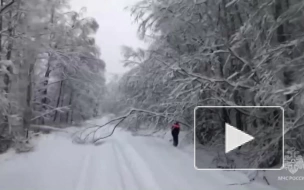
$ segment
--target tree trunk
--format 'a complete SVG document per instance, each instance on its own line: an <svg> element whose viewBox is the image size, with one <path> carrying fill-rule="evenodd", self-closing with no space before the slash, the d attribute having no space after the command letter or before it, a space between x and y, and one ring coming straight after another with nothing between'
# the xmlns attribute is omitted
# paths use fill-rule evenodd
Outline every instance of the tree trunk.
<svg viewBox="0 0 304 190"><path fill-rule="evenodd" d="M71 90L70 98L69 103L69 108L71 108L73 99L73 90ZM72 117L72 110L69 110L67 113L67 117L66 120L67 118L66 122L69 123L69 118ZM71 120L72 122L72 119Z"/></svg>
<svg viewBox="0 0 304 190"><path fill-rule="evenodd" d="M59 122L61 123L62 122L64 118L63 119L64 116L65 115L60 112L59 115ZM62 96L60 103L60 105L58 106L63 107L64 103L64 96ZM64 94L63 92L64 90L64 84L62 84L62 90L61 94L65 95Z"/></svg>
<svg viewBox="0 0 304 190"><path fill-rule="evenodd" d="M222 9L224 16L225 17L220 20L222 20L222 24L226 27L226 32L225 30L227 41L229 41L231 34L230 28L228 20L228 17L226 5L226 0L222 0L222 7L221 11ZM220 4L219 6L221 6Z"/></svg>
<svg viewBox="0 0 304 190"><path fill-rule="evenodd" d="M61 81L60 84L59 94L57 99L56 108L60 107L59 106L62 93L62 90L64 81ZM55 122L57 118L58 112L56 109L53 121Z"/></svg>
<svg viewBox="0 0 304 190"><path fill-rule="evenodd" d="M73 123L74 119L73 121L73 115L74 113L72 108L71 113L70 120L71 118L70 123Z"/></svg>
<svg viewBox="0 0 304 190"><path fill-rule="evenodd" d="M282 23L277 29L276 33L277 35L277 40L279 43L283 43L286 42L287 38L287 37L285 33L284 23ZM284 6L283 0L276 0L275 3L275 19L278 19L280 15L284 12L284 9L283 4ZM284 84L287 86L291 85L293 82L293 71L287 69L283 71L284 79ZM292 94L288 94L287 96L286 94L286 101L290 100L291 99L293 95ZM290 103L290 108L293 109L294 109L294 102ZM289 2L285 0L286 6L289 6Z"/></svg>
<svg viewBox="0 0 304 190"><path fill-rule="evenodd" d="M27 79L28 81L26 96L26 105L25 110L23 116L23 124L24 130L26 133L26 138L28 138L28 133L31 122L32 114L32 108L31 104L32 94L32 74L34 66L34 63L30 63L28 75Z"/></svg>
<svg viewBox="0 0 304 190"><path fill-rule="evenodd" d="M9 35L8 46L7 50L6 59L9 60L11 59L13 44L12 37L13 39L13 28L11 18L12 20L12 11L9 11L9 16L8 29Z"/></svg>
<svg viewBox="0 0 304 190"><path fill-rule="evenodd" d="M49 58L47 66L47 68L44 78L45 76L45 80L43 84L44 85L44 89L42 93L43 98L42 99L41 101L43 110L44 112L47 109L46 104L48 104L47 94L48 90L48 86L47 88L49 81L49 77L51 72L50 67L50 58ZM43 125L44 123L45 125L45 121L43 117L41 121Z"/></svg>
<svg viewBox="0 0 304 190"><path fill-rule="evenodd" d="M8 41L8 45L6 57L6 60L10 60L11 58L11 56L13 44L12 40L13 30L11 21L12 17L12 11L9 11L8 31L9 32ZM8 70L9 74L7 73L4 74L4 87L5 97L8 98L10 82L11 82L10 74L12 74L12 68L9 64L6 69ZM0 31L4 30L3 29L3 19L1 15L0 17ZM2 46L2 35L0 35L0 58L1 60ZM8 124L9 127L10 129L9 119L8 120L8 115L5 115L4 118L4 122ZM4 3L4 2L5 1L1 0L1 8L3 7ZM10 103L8 103L8 112L10 112ZM9 134L11 132L11 128L10 130L9 128ZM2 10L1 11L2 13Z"/></svg>
<svg viewBox="0 0 304 190"><path fill-rule="evenodd" d="M286 37L284 33L284 24L281 24L277 29L276 34L277 32L277 41L280 43L284 43L286 41ZM284 12L283 9L283 7L282 0L276 0L275 3L275 19L278 19L280 15Z"/></svg>
<svg viewBox="0 0 304 190"><path fill-rule="evenodd" d="M94 117L98 116L98 112L99 104L97 102L95 105L94 113Z"/></svg>
<svg viewBox="0 0 304 190"><path fill-rule="evenodd" d="M2 35L0 32L0 60L2 60ZM0 31L4 30L3 29L3 18L1 14L0 16ZM4 0L0 0L0 5L2 9L3 5L4 1L3 3Z"/></svg>
<svg viewBox="0 0 304 190"><path fill-rule="evenodd" d="M52 55L50 52L49 57L47 65L47 69L45 73L45 80L43 84L44 84L44 89L42 93L43 98L42 99L42 106L44 112L47 109L45 105L49 103L47 98L48 88L47 88L49 81L50 74L51 72L51 68L50 70L51 64ZM55 7L53 5L51 12L51 16L50 21L53 25L54 21ZM43 117L41 121L43 123L41 124L45 124L44 118ZM50 36L50 41L53 39L51 39L52 37L52 33ZM51 43L50 46L51 48Z"/></svg>

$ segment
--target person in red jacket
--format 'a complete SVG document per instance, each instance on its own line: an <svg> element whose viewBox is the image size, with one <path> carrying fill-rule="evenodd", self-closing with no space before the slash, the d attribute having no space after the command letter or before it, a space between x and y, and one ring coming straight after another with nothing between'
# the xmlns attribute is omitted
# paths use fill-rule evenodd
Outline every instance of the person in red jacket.
<svg viewBox="0 0 304 190"><path fill-rule="evenodd" d="M173 139L173 145L176 146L178 145L178 137L180 130L180 126L179 122L175 122L171 128L171 131Z"/></svg>

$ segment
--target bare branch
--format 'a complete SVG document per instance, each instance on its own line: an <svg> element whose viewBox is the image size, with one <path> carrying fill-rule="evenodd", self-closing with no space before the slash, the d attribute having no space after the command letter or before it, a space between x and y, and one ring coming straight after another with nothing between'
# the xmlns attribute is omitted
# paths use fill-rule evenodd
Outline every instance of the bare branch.
<svg viewBox="0 0 304 190"><path fill-rule="evenodd" d="M32 118L31 121L33 121L40 118L53 112L58 111L60 112L65 109L69 109L69 106L65 106L63 107L59 107L52 110L48 111L47 112L42 114L42 115Z"/></svg>
<svg viewBox="0 0 304 190"><path fill-rule="evenodd" d="M7 9L15 3L15 0L13 0L7 4L3 7L1 7L0 11L0 15Z"/></svg>
<svg viewBox="0 0 304 190"><path fill-rule="evenodd" d="M179 67L176 69L175 69L172 67L171 67L163 61L156 58L155 58L157 61L163 64L172 70L173 70L180 73L181 74L192 77L196 79L201 82L210 81L208 82L217 83L225 83L233 87L238 87L246 89L250 89L251 87L244 85L240 84L236 84L225 79L218 79L210 78L199 75L192 73L191 73L180 67Z"/></svg>

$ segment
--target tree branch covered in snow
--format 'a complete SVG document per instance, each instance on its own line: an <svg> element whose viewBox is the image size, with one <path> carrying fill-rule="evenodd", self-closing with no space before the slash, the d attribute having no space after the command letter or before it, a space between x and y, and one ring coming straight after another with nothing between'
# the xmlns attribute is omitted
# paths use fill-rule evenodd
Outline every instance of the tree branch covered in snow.
<svg viewBox="0 0 304 190"><path fill-rule="evenodd" d="M104 124L100 125L92 124L90 124L94 126L90 127L86 127L85 129L81 130L75 134L74 139L75 142L82 143L91 142L95 143L100 140L104 139L111 136L114 132L117 127L125 120L129 117L134 114L140 113L144 113L148 115L153 115L151 116L157 117L170 118L170 115L159 113L157 113L145 110L137 109L133 108L126 114L117 118L113 119L109 121ZM100 129L110 125L111 123L119 121L116 123L111 131L111 133L102 137L100 137L96 138L96 133L101 130ZM189 128L193 127L182 121L178 121L182 124L188 127Z"/></svg>
<svg viewBox="0 0 304 190"><path fill-rule="evenodd" d="M282 106L285 110L285 128L286 148L293 146L299 146L303 140L304 120L301 113L304 109L302 100L303 92L303 73L304 67L300 64L303 60L303 36L301 32L304 28L301 22L303 15L299 9L304 5L303 1L297 0L286 2L282 0L273 0L247 2L230 0L207 0L200 3L185 0L177 1L168 1L162 0L157 2L151 1L143 1L130 8L131 13L139 24L139 35L145 40L149 40L150 46L144 50L136 50L132 48L124 47L125 63L137 63L130 66L130 70L119 81L114 94L119 94L116 99L120 108L134 107L156 113L168 113L172 119L161 119L138 113L137 118L128 120L134 128L140 123L147 123L151 122L162 128L174 120L181 120L193 126L193 111L196 106ZM257 165L262 164L275 165L281 157L281 145L282 135L279 130L265 129L262 124L256 125L255 123L259 118L249 122L245 121L246 116L251 114L239 108L238 113L239 123L237 128L245 127L256 131L259 137L267 137L268 134L272 133L270 142L261 142L255 145L260 152L242 151L251 159L251 164ZM221 143L216 135L221 131L223 126L213 128L203 125L201 120L197 126L197 130L210 137L201 140L205 145L210 146L215 143ZM120 114L124 109L117 108L116 113ZM226 114L227 118L231 120L234 116ZM294 135L296 138L287 138ZM275 129L280 126L276 124ZM262 156L266 154L270 156Z"/></svg>

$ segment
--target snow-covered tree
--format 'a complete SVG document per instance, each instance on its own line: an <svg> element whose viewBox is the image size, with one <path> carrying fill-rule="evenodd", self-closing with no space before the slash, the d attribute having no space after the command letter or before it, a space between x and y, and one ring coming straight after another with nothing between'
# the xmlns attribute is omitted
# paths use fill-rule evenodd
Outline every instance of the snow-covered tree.
<svg viewBox="0 0 304 190"><path fill-rule="evenodd" d="M52 124L57 123L64 124L79 121L93 117L100 113L100 104L104 91L105 80L104 75L105 63L100 57L100 53L99 49L95 43L94 35L98 29L98 23L92 18L85 17L85 8L77 12L69 10L69 0L1 0L0 19L0 26L1 30L0 37L0 64L1 68L0 73L0 116L0 135L16 135L17 133L26 136L28 130L31 124Z"/></svg>
<svg viewBox="0 0 304 190"><path fill-rule="evenodd" d="M303 118L302 114L304 106L301 100L303 95L303 78L301 62L303 58L303 39L302 35L303 27L303 16L302 8L304 4L302 0L257 0L249 1L227 0L208 0L182 1L168 0L148 1L144 0L129 9L139 25L138 33L142 38L152 40L150 47L146 50L137 51L130 48L125 48L126 64L133 63L133 67L121 80L121 91L129 106L161 113L171 119L178 119L193 125L193 108L198 105L213 105L282 106L285 110L286 147L293 146L300 148L303 143ZM279 131L268 128L258 135L265 137L273 130L271 145L265 140L256 145L261 152L245 152L255 159L255 164L267 164L272 166L279 162L281 155L281 148L282 135ZM257 125L254 120L250 123L245 122L245 113L238 111L236 117L236 125L239 129L255 127L256 132L263 128L263 124ZM205 125L198 123L197 129L209 134L222 130L223 126L206 129ZM211 135L207 140L201 139L204 144L218 143L216 137ZM234 117L224 109L222 115L228 120ZM259 159L259 157L271 151L270 158ZM277 123L276 128L281 127Z"/></svg>

